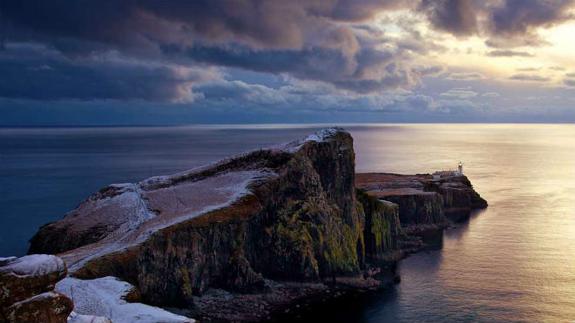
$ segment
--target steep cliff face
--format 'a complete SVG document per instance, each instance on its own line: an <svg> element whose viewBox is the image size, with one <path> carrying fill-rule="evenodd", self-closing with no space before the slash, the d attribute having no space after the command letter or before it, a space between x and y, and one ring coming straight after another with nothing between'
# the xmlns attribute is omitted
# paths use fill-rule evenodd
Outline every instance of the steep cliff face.
<svg viewBox="0 0 575 323"><path fill-rule="evenodd" d="M475 209L487 208L487 203L473 188L469 179L465 176L452 176L454 177L443 178L433 181L427 181L425 188L426 190L436 192L442 196L445 215L447 218L454 222L459 222L468 219L471 211Z"/></svg>
<svg viewBox="0 0 575 323"><path fill-rule="evenodd" d="M285 303L286 298L307 297L323 288L298 289L297 294L284 285L275 289L283 292L274 294L275 281L321 284L344 281L348 284L371 286L381 283L371 277L379 268L398 258L397 238L400 233L398 207L359 192L356 198L353 141L349 134L338 129L328 129L287 145L256 151L211 165L170 176L156 177L134 184L113 185L93 195L60 221L44 226L31 241L31 252L58 253L68 264L74 276L83 279L116 276L136 286L144 302L161 305L202 308L200 297L213 288L238 293L271 294L280 296L264 299L262 307Z"/></svg>
<svg viewBox="0 0 575 323"><path fill-rule="evenodd" d="M389 261L398 258L397 252L399 248L398 242L401 232L399 209L398 205L387 201L380 200L366 193L365 191L358 189L356 193L357 198L365 214L364 237L365 245L365 256L367 261L373 263L377 263Z"/></svg>
<svg viewBox="0 0 575 323"><path fill-rule="evenodd" d="M382 173L367 173L365 174L357 174L356 181L357 187L364 189L368 194L379 199L396 203L399 207L399 214L401 226L409 231L424 228L434 228L441 229L448 225L449 221L458 222L468 218L472 210L487 207L487 203L473 188L467 177L462 175L445 176L438 178L426 174L416 175L402 175Z"/></svg>

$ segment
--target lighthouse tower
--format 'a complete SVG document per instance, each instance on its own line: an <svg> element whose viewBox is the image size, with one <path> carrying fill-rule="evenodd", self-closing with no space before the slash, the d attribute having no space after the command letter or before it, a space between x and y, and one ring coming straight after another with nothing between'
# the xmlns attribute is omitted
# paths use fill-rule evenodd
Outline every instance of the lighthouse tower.
<svg viewBox="0 0 575 323"><path fill-rule="evenodd" d="M458 175L463 175L463 163L461 162L459 162L458 167Z"/></svg>

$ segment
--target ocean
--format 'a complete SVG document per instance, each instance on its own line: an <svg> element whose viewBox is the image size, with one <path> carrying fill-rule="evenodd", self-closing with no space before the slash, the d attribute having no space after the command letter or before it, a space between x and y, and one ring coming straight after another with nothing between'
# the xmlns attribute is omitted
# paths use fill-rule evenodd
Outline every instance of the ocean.
<svg viewBox="0 0 575 323"><path fill-rule="evenodd" d="M476 189L490 204L489 208L473 215L470 221L444 233L443 247L439 250L422 252L403 260L398 267L402 281L392 289L347 302L318 313L328 322L571 322L575 319L575 125L489 124L457 124L403 125L371 124L367 125L343 125L354 137L356 153L356 171L361 172L427 173L442 169L454 169L460 161L464 163L464 171ZM316 125L250 125L242 126L130 127L87 128L0 128L0 257L26 254L28 241L41 225L60 218L96 190L111 183L131 182L157 175L174 173L249 150L296 139L324 126Z"/></svg>

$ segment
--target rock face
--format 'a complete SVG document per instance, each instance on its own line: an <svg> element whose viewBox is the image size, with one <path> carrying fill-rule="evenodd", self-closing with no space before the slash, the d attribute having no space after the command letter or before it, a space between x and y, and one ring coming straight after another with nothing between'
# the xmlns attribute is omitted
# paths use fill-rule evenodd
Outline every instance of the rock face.
<svg viewBox="0 0 575 323"><path fill-rule="evenodd" d="M401 234L401 230L399 214L399 207L395 204L385 201L380 200L367 194L361 190L356 190L356 195L358 200L363 208L365 216L364 234L365 246L365 256L367 261L373 263L387 262L398 257L397 252L399 248L398 243L398 239Z"/></svg>
<svg viewBox="0 0 575 323"><path fill-rule="evenodd" d="M466 176L455 174L451 176L443 176L438 178L428 174L416 175L402 175L382 173L366 173L356 175L356 184L358 188L365 190L368 195L397 204L399 208L399 214L401 225L407 231L425 228L443 229L450 222L459 222L468 218L472 210L487 207L487 203L474 189Z"/></svg>
<svg viewBox="0 0 575 323"><path fill-rule="evenodd" d="M230 316L213 317L221 313L210 313L209 296L233 294L245 305L246 297L263 308L260 312L252 307L231 310L234 320L255 319L267 316L273 309L295 299L315 294L331 284L372 288L389 282L382 274L399 256L400 208L363 193L356 193L355 184L353 140L349 134L339 129L328 129L287 145L249 153L211 165L175 175L151 178L138 183L113 185L103 189L89 198L60 221L44 226L31 241L31 252L58 253L66 262L75 278L93 280L108 276L115 276L135 286L144 302L156 305L194 309L197 316L204 318L230 319Z"/></svg>
<svg viewBox="0 0 575 323"><path fill-rule="evenodd" d="M19 258L0 258L0 322L34 322L61 323L65 322L73 307L72 301L67 297L53 291L56 283L65 277L68 272L62 259L51 255L30 255Z"/></svg>

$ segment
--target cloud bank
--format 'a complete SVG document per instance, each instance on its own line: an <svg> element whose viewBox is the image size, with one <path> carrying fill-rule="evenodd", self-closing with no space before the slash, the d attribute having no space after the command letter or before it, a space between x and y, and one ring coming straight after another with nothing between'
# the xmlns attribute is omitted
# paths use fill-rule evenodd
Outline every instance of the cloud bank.
<svg viewBox="0 0 575 323"><path fill-rule="evenodd" d="M408 113L459 111L478 106L474 100L480 97L498 98L500 94L483 96L479 93L495 93L490 89L480 91L464 88L454 82L479 85L490 80L483 73L471 71L452 71L432 61L434 57L448 50L438 43L447 36L460 40L478 37L491 49L481 54L490 57L534 58L530 47L543 46L546 41L538 31L572 20L575 0L258 0L174 0L170 1L148 0L51 0L5 0L0 3L1 30L0 35L0 100L29 100L41 102L98 101L167 103L217 109L224 105L273 109L273 105L298 105L319 110L344 111L355 109L392 112L398 110ZM547 83L550 77L520 72L506 78L515 81ZM426 81L431 80L435 93L427 93ZM423 33L412 21L424 24L429 31ZM572 87L572 80L566 77L562 84ZM256 75L248 80L245 73Z"/></svg>

